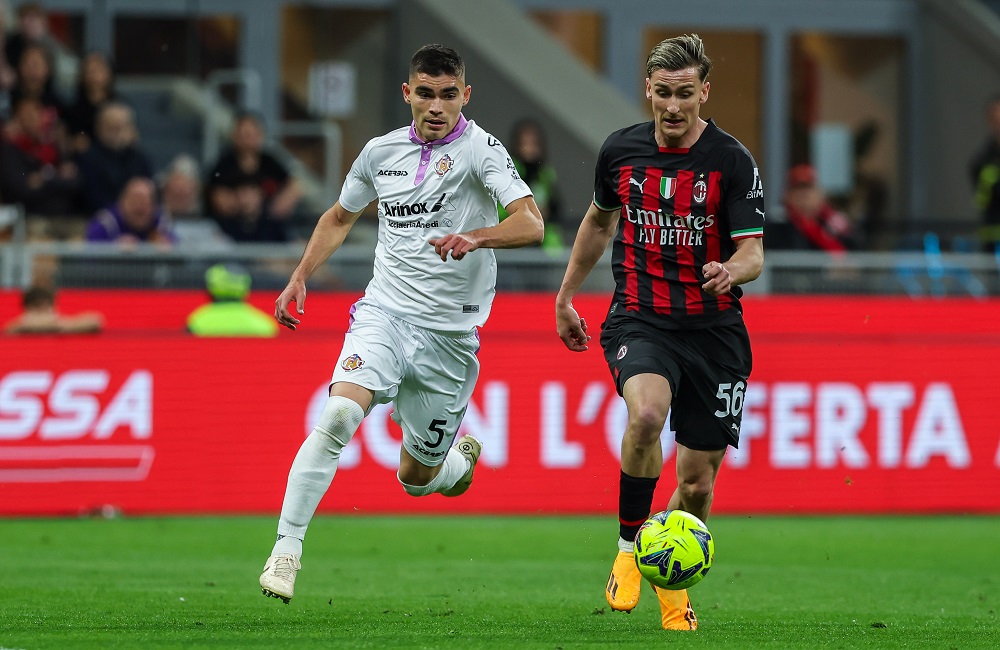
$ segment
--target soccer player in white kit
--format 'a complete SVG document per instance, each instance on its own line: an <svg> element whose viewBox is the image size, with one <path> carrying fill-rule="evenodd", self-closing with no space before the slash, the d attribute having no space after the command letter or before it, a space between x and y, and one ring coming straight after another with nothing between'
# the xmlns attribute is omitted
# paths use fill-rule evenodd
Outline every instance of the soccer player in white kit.
<svg viewBox="0 0 1000 650"><path fill-rule="evenodd" d="M457 496L468 490L481 449L480 442L467 434L452 445L478 378L478 329L487 319L495 292L496 260L491 249L519 247L541 243L544 223L530 192L500 141L461 114L471 95L461 55L447 46L426 44L413 55L401 94L412 110L413 123L369 141L351 167L338 201L320 217L301 259L275 304L275 319L293 331L300 322L288 309L295 301L298 315L305 313L306 281L341 244L366 205L378 199L379 227L372 278L363 297L352 307L350 326L332 378L329 399L316 426L303 443L292 463L278 525L278 537L259 581L264 594L287 601L292 598L306 530L337 469L341 452L374 404L394 402L393 418L403 430L398 479L407 494ZM503 205L510 216L498 223L497 204Z"/></svg>

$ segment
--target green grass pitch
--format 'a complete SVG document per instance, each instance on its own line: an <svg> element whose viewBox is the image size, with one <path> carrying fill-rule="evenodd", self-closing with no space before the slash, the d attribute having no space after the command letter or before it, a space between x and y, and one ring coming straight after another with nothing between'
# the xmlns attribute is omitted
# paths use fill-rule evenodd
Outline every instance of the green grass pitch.
<svg viewBox="0 0 1000 650"><path fill-rule="evenodd" d="M487 648L491 649L650 648L999 648L1000 640L1000 517L714 517L708 522L717 542L715 567L690 593L701 623L698 632L663 632L654 593L648 586L632 615L610 612L602 592L612 560L617 527L614 517L366 517L318 517L311 527L294 600L288 605L262 596L256 582L273 539L274 517L0 520L0 649L128 648Z"/></svg>

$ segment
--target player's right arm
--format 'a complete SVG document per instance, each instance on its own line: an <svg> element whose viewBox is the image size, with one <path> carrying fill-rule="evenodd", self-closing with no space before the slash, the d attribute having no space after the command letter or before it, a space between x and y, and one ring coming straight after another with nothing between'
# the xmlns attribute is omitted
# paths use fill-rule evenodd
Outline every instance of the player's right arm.
<svg viewBox="0 0 1000 650"><path fill-rule="evenodd" d="M587 334L587 325L584 319L579 316L572 304L572 300L579 288L600 259L614 235L621 209L605 210L592 203L580 225L565 274L555 302L557 332L568 349L579 352L588 350L587 342L592 338Z"/></svg>
<svg viewBox="0 0 1000 650"><path fill-rule="evenodd" d="M296 302L298 315L303 314L306 294L306 281L344 242L348 233L362 212L350 212L338 201L321 216L310 238L300 261L291 275L289 282L276 301L274 316L278 323L294 331L300 321L287 310L291 302Z"/></svg>
<svg viewBox="0 0 1000 650"><path fill-rule="evenodd" d="M306 291L305 284L309 277L343 244L348 233L366 206L377 198L372 172L371 152L380 139L376 138L369 141L352 165L346 177L337 202L321 216L306 246L303 256L293 272L287 285L276 301L275 318L279 324L294 330L299 321L288 310L289 303L296 302L298 315L303 314Z"/></svg>

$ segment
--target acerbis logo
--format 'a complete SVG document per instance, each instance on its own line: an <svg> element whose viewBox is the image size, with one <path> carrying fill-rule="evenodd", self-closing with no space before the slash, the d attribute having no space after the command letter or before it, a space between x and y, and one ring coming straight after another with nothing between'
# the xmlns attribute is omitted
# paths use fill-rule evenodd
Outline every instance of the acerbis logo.
<svg viewBox="0 0 1000 650"><path fill-rule="evenodd" d="M409 171L401 170L384 170L380 169L377 173L377 176L407 176Z"/></svg>

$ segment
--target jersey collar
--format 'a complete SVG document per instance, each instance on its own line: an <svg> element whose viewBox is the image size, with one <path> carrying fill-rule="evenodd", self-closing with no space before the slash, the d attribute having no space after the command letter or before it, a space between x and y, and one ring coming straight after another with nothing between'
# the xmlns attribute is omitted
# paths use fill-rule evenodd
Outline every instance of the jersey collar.
<svg viewBox="0 0 1000 650"><path fill-rule="evenodd" d="M451 143L462 135L468 126L468 122L462 113L459 119L452 131L448 135L443 138L431 141L425 141L420 138L415 129L415 122L412 122L409 130L409 138L414 144L436 146Z"/></svg>
<svg viewBox="0 0 1000 650"><path fill-rule="evenodd" d="M409 130L409 138L414 144L418 144L421 148L421 157L418 169L415 175L413 184L414 188L422 182L430 165L430 160L434 147L450 143L460 137L469 125L464 115L460 114L459 120L451 132L443 138L427 142L421 139L417 134L414 121Z"/></svg>
<svg viewBox="0 0 1000 650"><path fill-rule="evenodd" d="M693 147L697 145L701 138L708 130L717 128L712 117L707 120L707 126L697 141L690 147L683 148L661 147L655 141L655 123L650 123L651 127L651 134L659 153L684 154L688 154Z"/></svg>

